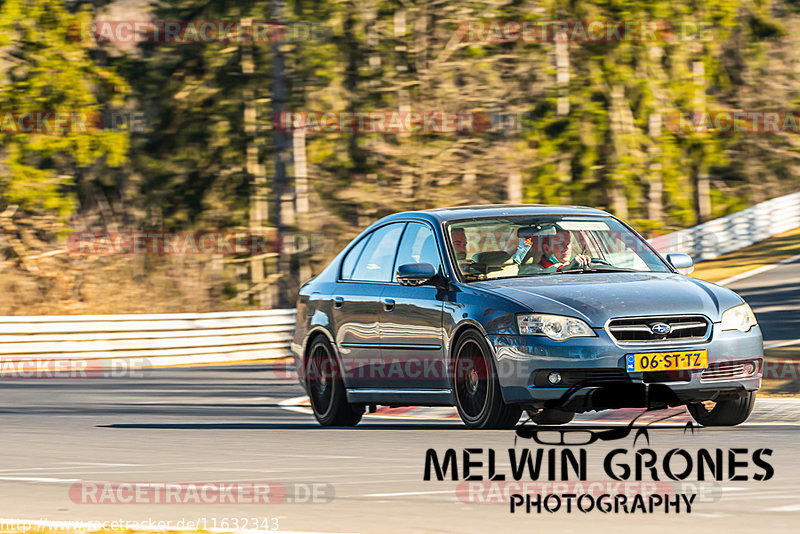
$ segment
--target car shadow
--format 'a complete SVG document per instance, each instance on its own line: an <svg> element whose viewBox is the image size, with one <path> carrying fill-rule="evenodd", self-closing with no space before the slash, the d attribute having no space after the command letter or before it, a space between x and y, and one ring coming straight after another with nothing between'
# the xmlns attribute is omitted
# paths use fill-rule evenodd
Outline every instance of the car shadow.
<svg viewBox="0 0 800 534"><path fill-rule="evenodd" d="M346 430L356 432L360 430L376 430L413 431L426 429L431 430L469 430L457 421L451 424L433 423L389 423L385 424L375 423L366 423L353 427L323 427L313 421L308 423L183 423L122 423L95 425L98 428L133 429L163 429L186 430L314 430L322 431L331 430Z"/></svg>

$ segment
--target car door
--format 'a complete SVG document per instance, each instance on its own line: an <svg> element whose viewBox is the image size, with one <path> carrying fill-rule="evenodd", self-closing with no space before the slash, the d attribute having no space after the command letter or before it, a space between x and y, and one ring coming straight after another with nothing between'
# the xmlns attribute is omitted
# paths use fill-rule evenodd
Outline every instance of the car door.
<svg viewBox="0 0 800 534"><path fill-rule="evenodd" d="M381 355L386 373L385 378L375 382L377 387L423 390L446 389L448 384L444 359L442 326L443 300L440 290L433 286L402 286L397 283L396 272L398 266L411 263L431 263L438 273L441 267L441 257L432 227L422 222L409 222L402 235L393 270L392 283L384 288L381 299L382 305L379 314L381 341Z"/></svg>
<svg viewBox="0 0 800 534"><path fill-rule="evenodd" d="M348 388L363 388L372 386L372 376L377 373L374 368L381 363L380 344L379 315L383 306L381 296L386 284L391 283L393 266L399 240L406 222L399 222L382 226L364 237L351 249L343 260L339 279L331 296L333 329L338 350L342 360L345 383Z"/></svg>

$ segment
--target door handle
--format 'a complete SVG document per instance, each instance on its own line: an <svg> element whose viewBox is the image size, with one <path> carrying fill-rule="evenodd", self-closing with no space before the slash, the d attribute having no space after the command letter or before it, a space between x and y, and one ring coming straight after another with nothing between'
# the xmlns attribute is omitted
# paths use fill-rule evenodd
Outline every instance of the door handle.
<svg viewBox="0 0 800 534"><path fill-rule="evenodd" d="M341 309L344 302L344 298L340 296L338 296L334 298L334 308L337 309Z"/></svg>
<svg viewBox="0 0 800 534"><path fill-rule="evenodd" d="M392 311L394 307L395 303L394 299L386 298L384 300L384 307L385 311Z"/></svg>

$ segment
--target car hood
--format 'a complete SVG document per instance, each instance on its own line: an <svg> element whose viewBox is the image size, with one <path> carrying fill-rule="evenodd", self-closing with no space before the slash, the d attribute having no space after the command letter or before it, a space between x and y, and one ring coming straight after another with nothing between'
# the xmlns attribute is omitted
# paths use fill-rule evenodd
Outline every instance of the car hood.
<svg viewBox="0 0 800 534"><path fill-rule="evenodd" d="M704 281L672 273L584 273L580 274L557 274L483 281L469 284L474 287L514 300L536 312L567 315L581 318L594 327L602 327L608 319L618 317L656 315L703 314L714 322L718 322L723 311L741 303L742 299L732 291Z"/></svg>

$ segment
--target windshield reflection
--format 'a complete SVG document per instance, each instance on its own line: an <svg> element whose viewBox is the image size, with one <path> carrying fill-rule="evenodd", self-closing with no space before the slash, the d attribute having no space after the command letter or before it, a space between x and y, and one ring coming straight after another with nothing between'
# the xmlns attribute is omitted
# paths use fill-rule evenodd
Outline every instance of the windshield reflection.
<svg viewBox="0 0 800 534"><path fill-rule="evenodd" d="M472 281L515 278L560 274L581 274L627 272L671 272L646 242L614 218L597 216L551 216L484 218L450 222L446 232L451 250L462 278L468 282Z"/></svg>

